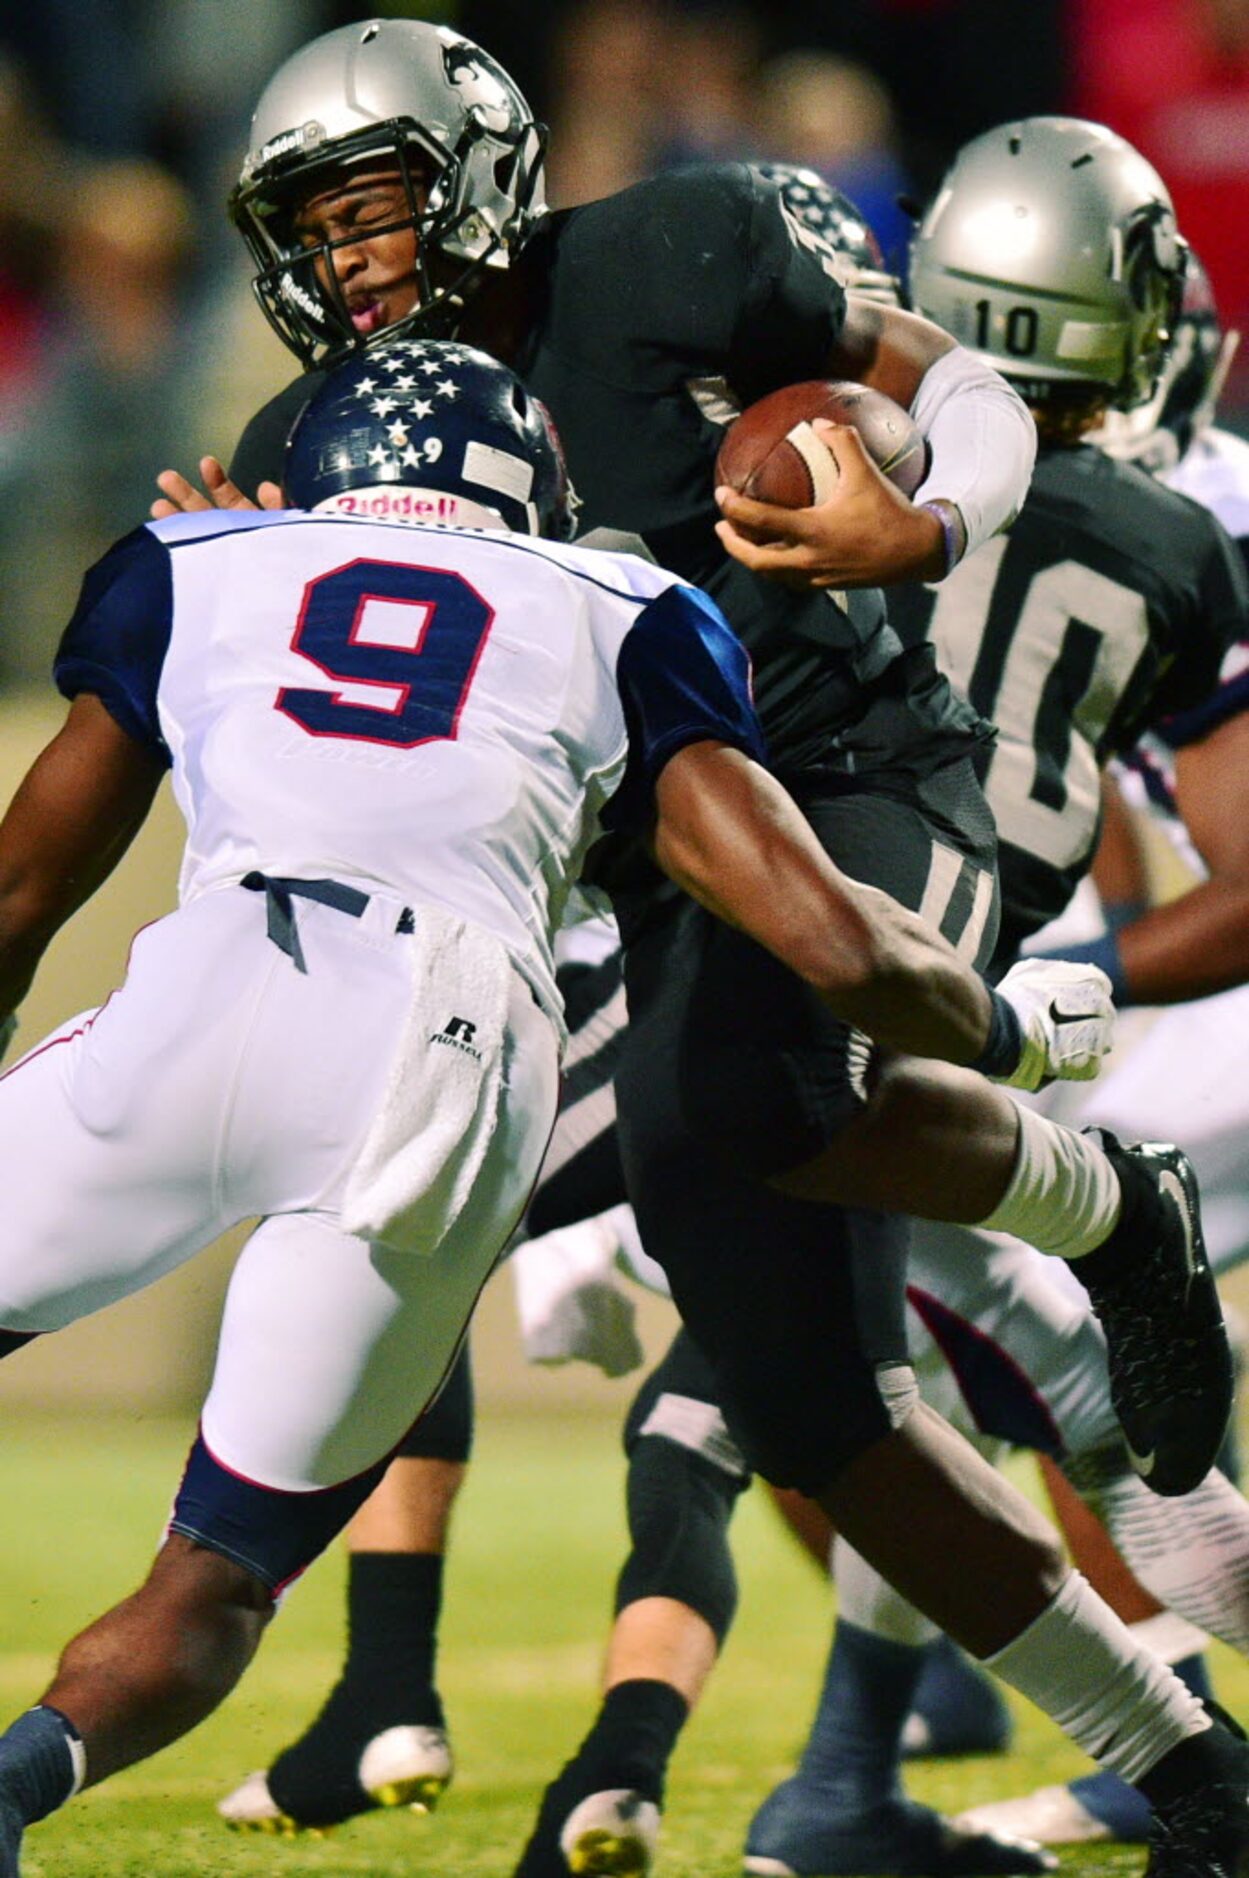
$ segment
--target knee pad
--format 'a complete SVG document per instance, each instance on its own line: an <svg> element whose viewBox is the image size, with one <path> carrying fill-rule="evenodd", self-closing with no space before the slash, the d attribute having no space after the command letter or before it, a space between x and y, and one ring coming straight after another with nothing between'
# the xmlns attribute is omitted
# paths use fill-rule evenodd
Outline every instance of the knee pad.
<svg viewBox="0 0 1249 1878"><path fill-rule="evenodd" d="M470 1459L474 1429L474 1394L469 1349L464 1344L442 1390L436 1399L409 1431L395 1451L396 1457L434 1459L463 1464Z"/></svg>
<svg viewBox="0 0 1249 1878"><path fill-rule="evenodd" d="M728 1524L737 1498L750 1479L740 1460L732 1470L676 1435L640 1430L629 1445L627 1509L632 1548L618 1579L615 1612L646 1597L667 1597L691 1607L708 1623L721 1645L734 1616L737 1600L736 1574L728 1541ZM695 1423L703 1423L711 1405L661 1395L656 1412L671 1404L675 1420L684 1405L693 1410Z"/></svg>

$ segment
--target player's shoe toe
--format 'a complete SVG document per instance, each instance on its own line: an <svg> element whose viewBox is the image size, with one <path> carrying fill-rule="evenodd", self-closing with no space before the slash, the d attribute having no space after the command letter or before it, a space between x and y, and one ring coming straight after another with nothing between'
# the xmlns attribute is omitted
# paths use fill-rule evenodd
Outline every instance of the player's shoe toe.
<svg viewBox="0 0 1249 1878"><path fill-rule="evenodd" d="M236 1830L261 1832L290 1837L304 1829L298 1821L283 1812L271 1797L266 1770L257 1770L247 1776L241 1784L217 1804L217 1812L227 1825Z"/></svg>
<svg viewBox="0 0 1249 1878"><path fill-rule="evenodd" d="M769 1796L752 1821L743 1858L743 1871L755 1878L869 1878L872 1873L898 1878L990 1878L997 1874L1037 1874L1055 1869L1058 1860L1035 1842L995 1831L967 1830L928 1807L895 1796L853 1814L796 1779L784 1783Z"/></svg>
<svg viewBox="0 0 1249 1878"><path fill-rule="evenodd" d="M323 1795L316 1814L281 1806L271 1791L270 1773L258 1770L218 1804L218 1813L232 1828L289 1836L304 1832L315 1835L346 1818L374 1808L406 1806L417 1812L431 1812L452 1778L453 1762L446 1731L440 1727L404 1725L383 1730L366 1743L349 1778L345 1775L338 1788Z"/></svg>
<svg viewBox="0 0 1249 1878"><path fill-rule="evenodd" d="M1129 1160L1152 1181L1163 1201L1163 1226L1152 1245L1142 1250L1129 1275L1112 1284L1091 1282L1080 1272L1107 1338L1111 1396L1136 1472L1158 1493L1169 1497L1193 1491L1214 1465L1231 1412L1234 1389L1233 1364L1217 1288L1203 1242L1196 1178L1187 1156L1169 1143L1143 1143L1125 1148L1105 1131L1095 1131L1113 1165Z"/></svg>
<svg viewBox="0 0 1249 1878"><path fill-rule="evenodd" d="M1040 1788L1028 1794L967 1809L955 1816L952 1823L965 1831L985 1832L1028 1839L1047 1845L1062 1845L1119 1839L1108 1823L1089 1809L1068 1785L1054 1785Z"/></svg>
<svg viewBox="0 0 1249 1878"><path fill-rule="evenodd" d="M607 1789L587 1796L570 1812L561 1829L558 1843L569 1871L584 1878L646 1878L652 1869L658 1844L660 1817L659 1806L633 1789Z"/></svg>
<svg viewBox="0 0 1249 1878"><path fill-rule="evenodd" d="M1249 1796L1245 1777L1233 1782L1219 1782L1197 1787L1165 1810L1156 1813L1150 1835L1146 1878L1249 1878Z"/></svg>

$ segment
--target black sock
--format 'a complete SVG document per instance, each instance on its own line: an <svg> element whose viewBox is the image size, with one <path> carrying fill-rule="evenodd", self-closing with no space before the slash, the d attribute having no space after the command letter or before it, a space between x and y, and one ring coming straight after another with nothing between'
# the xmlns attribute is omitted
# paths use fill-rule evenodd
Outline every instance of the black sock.
<svg viewBox="0 0 1249 1878"><path fill-rule="evenodd" d="M68 1799L74 1789L76 1774L73 1744L81 1739L72 1723L56 1709L40 1704L20 1716L0 1738L0 1781L27 1826L45 1817Z"/></svg>
<svg viewBox="0 0 1249 1878"><path fill-rule="evenodd" d="M1114 1286L1140 1269L1142 1256L1158 1238L1164 1219L1163 1200L1153 1176L1131 1157L1115 1151L1118 1143L1107 1149L1121 1189L1121 1210L1117 1223L1103 1243L1082 1257L1069 1261L1074 1272L1087 1285Z"/></svg>
<svg viewBox="0 0 1249 1878"><path fill-rule="evenodd" d="M606 1692L597 1720L576 1756L575 1765L587 1776L584 1795L605 1787L632 1787L657 1804L661 1801L668 1762L690 1711L687 1701L672 1685L659 1680L637 1680L621 1683Z"/></svg>
<svg viewBox="0 0 1249 1878"><path fill-rule="evenodd" d="M444 1717L433 1687L445 1559L440 1553L352 1553L349 1569L348 1610L349 1641L344 1678L355 1686L362 1700L373 1700L387 1717L380 1726L403 1723L442 1726Z"/></svg>
<svg viewBox="0 0 1249 1878"><path fill-rule="evenodd" d="M585 1798L604 1789L631 1788L657 1805L661 1804L668 1761L690 1710L687 1701L674 1687L662 1681L641 1679L618 1684L606 1693L596 1721L577 1752L545 1790L536 1823L512 1878L565 1878L568 1868L559 1849L559 1834L569 1814Z"/></svg>
<svg viewBox="0 0 1249 1878"><path fill-rule="evenodd" d="M1165 1813L1168 1807L1192 1792L1195 1788L1213 1783L1245 1784L1249 1748L1216 1720L1213 1726L1201 1733L1186 1737L1133 1783L1155 1809Z"/></svg>
<svg viewBox="0 0 1249 1878"><path fill-rule="evenodd" d="M443 1573L442 1554L360 1553L351 1555L348 1598L349 1646L343 1673L309 1730L274 1759L267 1780L276 1806L305 1825L330 1824L374 1804L358 1782L358 1757L371 1738L391 1727L407 1725L443 1727L445 1717L433 1680Z"/></svg>

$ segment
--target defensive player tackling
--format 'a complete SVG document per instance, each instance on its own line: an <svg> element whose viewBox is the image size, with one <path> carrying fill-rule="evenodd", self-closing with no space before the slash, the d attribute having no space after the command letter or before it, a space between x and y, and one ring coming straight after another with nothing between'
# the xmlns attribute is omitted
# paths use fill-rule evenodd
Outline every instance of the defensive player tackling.
<svg viewBox="0 0 1249 1878"><path fill-rule="evenodd" d="M163 1545L143 1586L67 1646L46 1696L0 1739L0 1874L16 1874L22 1831L77 1791L175 1739L218 1705L250 1660L279 1592L329 1541L377 1482L390 1452L448 1372L480 1289L525 1205L554 1117L562 1027L550 938L589 845L603 833L645 840L673 878L772 949L838 1012L902 1048L1013 1074L1088 1073L1109 1040L1109 1010L1100 973L1065 966L1011 1001L986 986L922 920L841 876L766 770L741 647L706 597L646 561L536 540L571 532L572 502L546 415L508 371L466 347L403 342L333 373L294 430L285 472L290 499L320 513L183 516L135 530L89 572L55 667L70 713L0 824L0 1011L16 1006L52 933L106 876L141 822L167 768L189 828L178 910L138 936L122 990L33 1049L0 1083L0 1354L142 1287L243 1219L260 1217L230 1282L215 1372ZM468 526L410 531L341 512L411 481Z"/></svg>

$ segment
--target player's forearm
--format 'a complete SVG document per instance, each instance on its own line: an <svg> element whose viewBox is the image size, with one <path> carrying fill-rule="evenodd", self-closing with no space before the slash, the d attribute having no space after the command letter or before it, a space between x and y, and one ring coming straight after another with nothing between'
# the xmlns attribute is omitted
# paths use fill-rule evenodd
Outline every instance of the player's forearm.
<svg viewBox="0 0 1249 1878"><path fill-rule="evenodd" d="M661 812L654 851L661 867L701 904L755 939L816 990L835 1013L881 1043L902 1051L967 1064L979 1057L989 1037L993 1005L986 987L933 928L884 894L846 878L827 858L805 819L778 783L737 751L701 745L675 759L661 777L658 792Z"/></svg>
<svg viewBox="0 0 1249 1878"><path fill-rule="evenodd" d="M1139 1004L1169 1004L1209 995L1249 981L1249 879L1215 877L1138 919L1121 926L1115 935L1122 986L1129 1001Z"/></svg>
<svg viewBox="0 0 1249 1878"><path fill-rule="evenodd" d="M936 500L956 510L965 531L964 553L971 553L1014 519L1027 494L1037 449L1036 425L1025 405L1004 378L963 349L958 347L936 360L925 375L909 409L931 449L929 474L913 497L917 507Z"/></svg>

